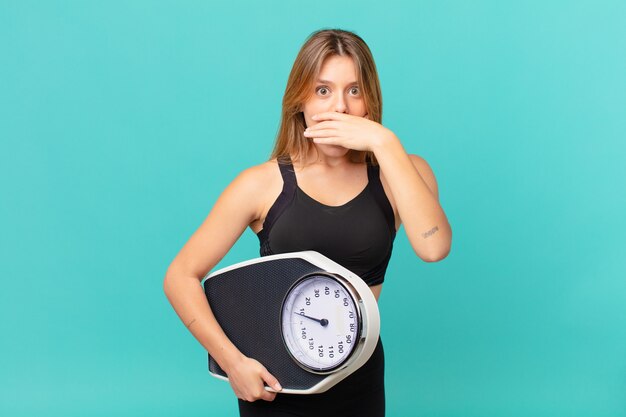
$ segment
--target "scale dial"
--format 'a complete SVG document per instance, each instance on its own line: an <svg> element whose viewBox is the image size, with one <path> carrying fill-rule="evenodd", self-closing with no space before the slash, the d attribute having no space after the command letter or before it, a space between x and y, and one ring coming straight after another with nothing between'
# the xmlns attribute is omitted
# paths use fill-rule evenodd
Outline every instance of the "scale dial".
<svg viewBox="0 0 626 417"><path fill-rule="evenodd" d="M293 285L285 297L281 311L281 327L284 344L292 357L302 368L315 373L330 373L338 369L349 359L360 339L361 329L361 320L358 303L353 293L349 288L349 284L339 277L331 274L315 273L302 278Z"/></svg>

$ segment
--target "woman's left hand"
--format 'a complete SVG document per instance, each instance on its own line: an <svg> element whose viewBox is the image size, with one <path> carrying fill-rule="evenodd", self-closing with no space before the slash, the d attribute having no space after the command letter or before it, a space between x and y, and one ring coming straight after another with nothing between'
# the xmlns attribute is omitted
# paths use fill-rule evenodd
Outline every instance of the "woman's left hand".
<svg viewBox="0 0 626 417"><path fill-rule="evenodd" d="M380 124L368 119L366 115L362 117L338 112L323 112L312 116L312 119L318 122L314 125L308 127L304 132L305 137L312 139L316 143L321 144L338 145L350 149L362 151L374 151L375 147L394 133Z"/></svg>

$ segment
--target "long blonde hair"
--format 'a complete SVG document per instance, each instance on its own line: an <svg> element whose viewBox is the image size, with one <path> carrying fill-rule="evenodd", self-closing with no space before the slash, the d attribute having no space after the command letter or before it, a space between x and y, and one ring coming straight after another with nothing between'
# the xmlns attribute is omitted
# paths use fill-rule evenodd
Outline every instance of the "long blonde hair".
<svg viewBox="0 0 626 417"><path fill-rule="evenodd" d="M321 29L308 36L297 56L290 73L283 98L281 120L274 147L269 159L276 158L280 161L289 155L294 160L304 159L313 144L303 134L306 127L304 116L301 110L301 106L310 96L313 85L317 79L324 61L327 57L335 55L352 57L357 71L358 81L364 98L368 119L381 123L382 117L382 97L378 75L370 49L360 36L352 32L339 29ZM349 158L354 162L364 162L367 157L376 165L376 161L373 152L350 150Z"/></svg>

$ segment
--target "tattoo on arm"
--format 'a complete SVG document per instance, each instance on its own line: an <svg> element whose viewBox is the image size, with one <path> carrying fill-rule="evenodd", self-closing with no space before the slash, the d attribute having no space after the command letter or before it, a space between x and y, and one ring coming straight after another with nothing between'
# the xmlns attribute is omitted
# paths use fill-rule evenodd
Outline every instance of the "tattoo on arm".
<svg viewBox="0 0 626 417"><path fill-rule="evenodd" d="M195 317L190 323L185 326L189 329L189 327L196 321Z"/></svg>
<svg viewBox="0 0 626 417"><path fill-rule="evenodd" d="M438 227L436 225L435 227L424 233L422 233L423 238L427 238L432 235L436 233L438 231Z"/></svg>

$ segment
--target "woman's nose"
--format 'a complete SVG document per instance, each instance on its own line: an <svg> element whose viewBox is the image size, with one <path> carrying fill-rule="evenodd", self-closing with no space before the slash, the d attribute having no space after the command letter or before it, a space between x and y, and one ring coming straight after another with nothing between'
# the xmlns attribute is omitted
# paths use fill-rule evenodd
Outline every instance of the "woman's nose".
<svg viewBox="0 0 626 417"><path fill-rule="evenodd" d="M346 112L347 108L345 100L342 96L338 96L334 104L334 111L342 113Z"/></svg>

